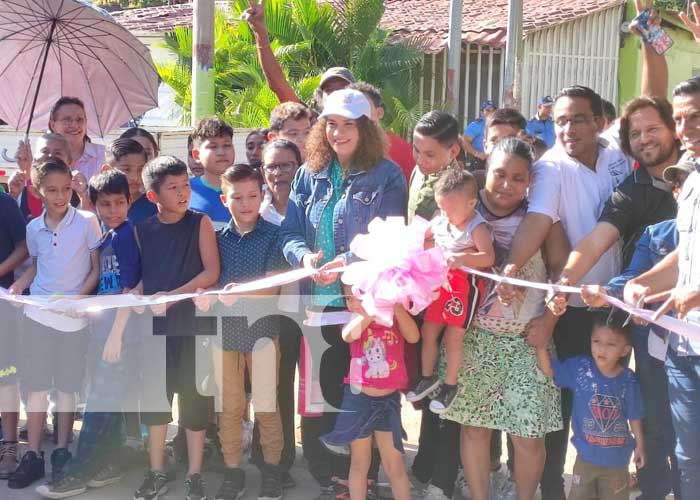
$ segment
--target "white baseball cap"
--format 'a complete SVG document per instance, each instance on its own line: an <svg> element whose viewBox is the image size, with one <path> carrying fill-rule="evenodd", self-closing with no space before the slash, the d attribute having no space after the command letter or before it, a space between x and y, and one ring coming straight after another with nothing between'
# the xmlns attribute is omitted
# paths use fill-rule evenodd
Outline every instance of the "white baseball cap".
<svg viewBox="0 0 700 500"><path fill-rule="evenodd" d="M367 98L362 92L352 89L342 89L334 92L327 96L324 101L324 109L318 118L323 118L332 115L337 115L349 119L357 119L364 115L371 120L371 106Z"/></svg>

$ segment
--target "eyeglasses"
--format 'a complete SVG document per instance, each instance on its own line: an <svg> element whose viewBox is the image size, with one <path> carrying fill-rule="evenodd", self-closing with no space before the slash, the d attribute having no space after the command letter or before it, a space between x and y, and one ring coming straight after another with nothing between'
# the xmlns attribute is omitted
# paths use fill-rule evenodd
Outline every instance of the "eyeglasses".
<svg viewBox="0 0 700 500"><path fill-rule="evenodd" d="M561 128L565 127L569 123L572 125L577 126L589 123L594 117L591 115L576 115L570 118L564 117L560 117L555 120L556 125Z"/></svg>
<svg viewBox="0 0 700 500"><path fill-rule="evenodd" d="M296 163L286 162L287 163L268 164L263 166L264 170L269 173L273 173L276 170L283 173L288 173L296 169L297 167Z"/></svg>

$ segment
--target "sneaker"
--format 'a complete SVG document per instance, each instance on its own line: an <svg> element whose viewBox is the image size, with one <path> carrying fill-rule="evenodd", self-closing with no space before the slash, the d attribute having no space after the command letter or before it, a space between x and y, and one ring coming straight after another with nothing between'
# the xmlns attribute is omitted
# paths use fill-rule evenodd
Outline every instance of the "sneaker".
<svg viewBox="0 0 700 500"><path fill-rule="evenodd" d="M326 486L320 486L320 494L313 500L336 500L335 489L335 484L330 485Z"/></svg>
<svg viewBox="0 0 700 500"><path fill-rule="evenodd" d="M8 484L8 488L13 489L21 489L25 488L37 480L43 478L45 474L44 457L43 451L38 455L32 451L28 451L23 455L22 459L14 473L9 477Z"/></svg>
<svg viewBox="0 0 700 500"><path fill-rule="evenodd" d="M415 402L423 399L436 389L440 385L440 381L435 375L428 377L423 377L410 389L406 395L406 400L410 402Z"/></svg>
<svg viewBox="0 0 700 500"><path fill-rule="evenodd" d="M17 442L13 443L3 443L0 447L0 479L5 480L9 478L14 473L18 466L17 449Z"/></svg>
<svg viewBox="0 0 700 500"><path fill-rule="evenodd" d="M281 500L283 493L282 485L280 479L280 474L277 466L272 466L266 465L264 475L263 473L261 488L258 496L258 500Z"/></svg>
<svg viewBox="0 0 700 500"><path fill-rule="evenodd" d="M192 475L185 480L185 500L207 500L205 489L204 482L200 474L197 473Z"/></svg>
<svg viewBox="0 0 700 500"><path fill-rule="evenodd" d="M215 497L215 500L239 500L245 493L245 472L239 468L232 469L226 469L223 482L220 487Z"/></svg>
<svg viewBox="0 0 700 500"><path fill-rule="evenodd" d="M71 474L65 474L47 484L38 486L35 491L44 498L55 499L61 499L76 496L85 493L88 488L84 479L78 476Z"/></svg>
<svg viewBox="0 0 700 500"><path fill-rule="evenodd" d="M166 484L168 480L167 475L161 472L152 471L148 471L142 484L134 494L134 500L155 500L159 498L159 496L166 493L168 489Z"/></svg>
<svg viewBox="0 0 700 500"><path fill-rule="evenodd" d="M422 500L453 500L444 494L443 490L438 487L434 485L430 484L425 490L423 495Z"/></svg>
<svg viewBox="0 0 700 500"><path fill-rule="evenodd" d="M429 409L434 413L441 414L447 411L451 405L457 393L457 386L453 385L443 384L437 397L431 401Z"/></svg>
<svg viewBox="0 0 700 500"><path fill-rule="evenodd" d="M123 478L123 474L119 468L111 464L107 464L97 471L97 472L87 483L88 488L100 488L117 483Z"/></svg>
<svg viewBox="0 0 700 500"><path fill-rule="evenodd" d="M67 448L55 448L50 457L52 481L56 480L60 475L65 465L72 457L72 455Z"/></svg>

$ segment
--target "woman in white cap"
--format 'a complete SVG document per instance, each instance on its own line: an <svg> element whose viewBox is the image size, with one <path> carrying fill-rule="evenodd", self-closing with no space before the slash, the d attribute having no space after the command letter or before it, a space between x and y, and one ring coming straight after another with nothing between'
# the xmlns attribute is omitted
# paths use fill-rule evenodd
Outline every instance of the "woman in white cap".
<svg viewBox="0 0 700 500"><path fill-rule="evenodd" d="M295 176L286 215L281 227L281 236L285 257L293 267L301 266L316 270L312 278L301 284L301 294L309 298L312 306L327 311L346 309L338 274L326 272L329 268L340 266L354 259L348 245L357 234L366 233L369 222L376 217L405 216L407 202L407 188L405 179L399 167L385 157L385 141L382 131L371 121L371 104L361 92L343 88L326 97L324 109L306 141L307 161ZM331 478L348 479L349 461L333 455L320 444L318 437L333 430L336 412L326 412L320 417L302 417L302 439L310 471L322 488L320 499L333 498L345 487ZM325 326L321 329L325 341L310 346L317 356L323 351L319 377L324 401L339 409L343 395L343 379L347 372L350 358L348 345L342 340L339 326Z"/></svg>

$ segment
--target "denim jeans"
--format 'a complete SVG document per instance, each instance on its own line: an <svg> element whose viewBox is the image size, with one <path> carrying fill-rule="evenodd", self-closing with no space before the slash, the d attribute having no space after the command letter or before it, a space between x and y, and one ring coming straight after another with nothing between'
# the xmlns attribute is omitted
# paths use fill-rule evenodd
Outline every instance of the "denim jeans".
<svg viewBox="0 0 700 500"><path fill-rule="evenodd" d="M700 356L680 356L670 348L666 360L666 371L668 379L668 389L673 425L676 435L676 452L681 479L681 492L684 499L697 498L700 491Z"/></svg>
<svg viewBox="0 0 700 500"><path fill-rule="evenodd" d="M109 461L116 459L116 453L125 440L124 414L120 411L126 399L136 366L135 357L135 345L127 343L123 343L120 361L113 363L108 363L102 360L102 353L104 346L104 340L92 338L89 350L89 359L92 364L90 375L90 388L87 398L86 410L75 455L66 468L73 473L84 475L89 478Z"/></svg>
<svg viewBox="0 0 700 500"><path fill-rule="evenodd" d="M673 489L676 500L680 500L680 478L674 448L676 438L673 429L668 394L668 384L663 362L649 355L648 348L648 335L655 335L649 332L649 327L634 327L633 341L635 360L635 372L640 385L645 406L645 417L643 421L643 428L646 456L646 465L638 471L638 482L641 493L640 500L662 500Z"/></svg>

